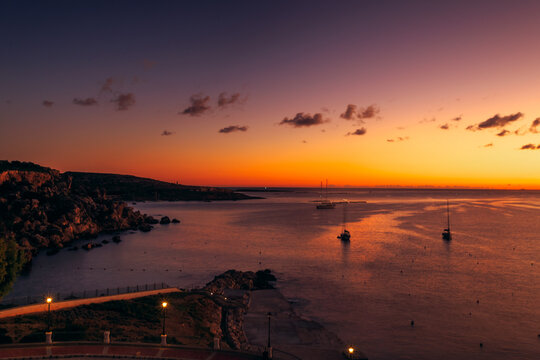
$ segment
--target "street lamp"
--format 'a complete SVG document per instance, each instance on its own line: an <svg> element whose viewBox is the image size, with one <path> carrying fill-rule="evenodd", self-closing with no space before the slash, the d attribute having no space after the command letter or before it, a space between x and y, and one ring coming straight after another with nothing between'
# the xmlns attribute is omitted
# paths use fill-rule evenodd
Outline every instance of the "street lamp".
<svg viewBox="0 0 540 360"><path fill-rule="evenodd" d="M51 304L53 299L51 297L47 297L46 300L47 306L48 304L47 325L47 332L50 332L51 322L51 312L50 314Z"/></svg>
<svg viewBox="0 0 540 360"><path fill-rule="evenodd" d="M166 308L168 304L167 302L162 302L162 306L163 320L162 335L165 335L165 330L166 312Z"/></svg>
<svg viewBox="0 0 540 360"><path fill-rule="evenodd" d="M268 338L266 355L268 359L272 359L273 358L273 354L271 344L270 329L271 331L271 312L269 312L267 313L268 321Z"/></svg>

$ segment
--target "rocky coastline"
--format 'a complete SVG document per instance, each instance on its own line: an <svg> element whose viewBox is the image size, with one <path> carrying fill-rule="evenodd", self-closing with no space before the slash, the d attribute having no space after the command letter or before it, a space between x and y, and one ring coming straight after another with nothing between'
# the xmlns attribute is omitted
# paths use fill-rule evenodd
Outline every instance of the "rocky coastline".
<svg viewBox="0 0 540 360"><path fill-rule="evenodd" d="M123 201L130 194L140 194L134 198L146 200L151 193L168 195L170 200L205 200L242 199L250 197L227 190L196 187L188 187L129 176L111 174L65 173L29 162L10 161L0 161L0 298L7 292L19 272L31 263L32 257L45 248L50 256L79 239L92 239L103 233L115 234L128 230L150 231L156 225L179 224L180 220L165 216L160 219L156 219L133 209ZM106 244L89 241L81 247L87 250ZM119 242L120 238L114 237L110 241ZM78 249L72 245L71 250Z"/></svg>

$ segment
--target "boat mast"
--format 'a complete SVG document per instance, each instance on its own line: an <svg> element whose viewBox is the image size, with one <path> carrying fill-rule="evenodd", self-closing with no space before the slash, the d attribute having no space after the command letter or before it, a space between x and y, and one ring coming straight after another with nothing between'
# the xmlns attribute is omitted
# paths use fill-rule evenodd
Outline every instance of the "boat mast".
<svg viewBox="0 0 540 360"><path fill-rule="evenodd" d="M449 202L447 198L447 225L448 223L447 228L449 233L450 231L450 227L449 212Z"/></svg>

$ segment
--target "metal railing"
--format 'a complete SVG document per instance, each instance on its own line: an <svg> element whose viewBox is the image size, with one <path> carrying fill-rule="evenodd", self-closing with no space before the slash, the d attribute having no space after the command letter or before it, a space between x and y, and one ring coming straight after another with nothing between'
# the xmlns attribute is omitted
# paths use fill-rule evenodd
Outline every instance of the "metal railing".
<svg viewBox="0 0 540 360"><path fill-rule="evenodd" d="M51 293L40 295L36 295L21 297L5 298L0 301L0 303L3 307L29 305L44 302L47 297L52 297L55 302L65 300L81 299L106 296L117 295L144 291L159 290L169 288L168 284L161 282L163 283L156 283L139 285L122 287L117 287L102 289L88 290L66 293Z"/></svg>

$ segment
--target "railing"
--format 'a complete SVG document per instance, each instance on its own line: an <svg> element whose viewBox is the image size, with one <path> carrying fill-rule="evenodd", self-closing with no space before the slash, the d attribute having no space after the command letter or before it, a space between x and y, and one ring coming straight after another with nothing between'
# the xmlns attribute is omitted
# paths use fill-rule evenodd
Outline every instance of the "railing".
<svg viewBox="0 0 540 360"><path fill-rule="evenodd" d="M44 302L47 297L52 297L55 302L65 300L81 299L105 296L125 294L143 291L160 290L170 287L165 283L154 283L152 284L147 284L131 286L108 288L104 289L86 290L77 292L63 293L51 293L47 294L21 297L8 298L0 300L0 305L3 307L17 306L35 304Z"/></svg>

